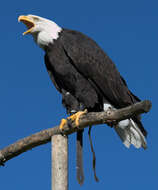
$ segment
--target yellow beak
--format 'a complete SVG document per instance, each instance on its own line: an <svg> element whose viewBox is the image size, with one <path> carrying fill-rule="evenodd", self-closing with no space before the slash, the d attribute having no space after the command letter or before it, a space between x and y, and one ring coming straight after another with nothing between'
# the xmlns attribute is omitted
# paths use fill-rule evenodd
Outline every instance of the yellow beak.
<svg viewBox="0 0 158 190"><path fill-rule="evenodd" d="M28 16L26 16L22 15L18 17L18 21L21 22L23 22L26 26L28 29L28 30L23 33L23 35L31 33L32 29L34 28L35 24L32 19Z"/></svg>

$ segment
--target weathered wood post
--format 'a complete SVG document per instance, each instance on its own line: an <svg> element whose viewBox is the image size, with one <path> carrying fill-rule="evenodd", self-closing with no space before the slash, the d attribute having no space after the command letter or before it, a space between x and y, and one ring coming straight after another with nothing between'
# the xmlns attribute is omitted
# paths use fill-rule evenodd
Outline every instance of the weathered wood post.
<svg viewBox="0 0 158 190"><path fill-rule="evenodd" d="M59 134L60 135L56 135L52 136L51 140L52 158L52 190L68 190L68 136L63 136Z"/></svg>

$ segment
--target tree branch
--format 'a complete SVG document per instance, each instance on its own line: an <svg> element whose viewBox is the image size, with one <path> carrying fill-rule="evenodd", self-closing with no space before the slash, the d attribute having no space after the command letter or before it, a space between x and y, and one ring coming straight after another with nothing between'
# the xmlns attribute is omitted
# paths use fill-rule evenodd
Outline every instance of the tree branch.
<svg viewBox="0 0 158 190"><path fill-rule="evenodd" d="M87 127L91 125L106 124L104 123L114 122L118 122L118 121L132 117L134 115L143 114L141 113L146 113L150 110L151 106L151 102L147 100L140 102L122 109L114 110L110 110L106 112L92 112L85 114L81 116L79 122L80 122L80 126L79 126L81 129ZM52 136L57 134L61 134L61 132L58 126L44 130L41 131L30 136L24 138L0 150L0 165L4 165L5 162L21 154L22 153L27 151L37 146L48 143L51 139ZM63 134L66 135L72 134L78 130L75 126L75 122L72 122L72 126L71 127L66 124L63 129Z"/></svg>

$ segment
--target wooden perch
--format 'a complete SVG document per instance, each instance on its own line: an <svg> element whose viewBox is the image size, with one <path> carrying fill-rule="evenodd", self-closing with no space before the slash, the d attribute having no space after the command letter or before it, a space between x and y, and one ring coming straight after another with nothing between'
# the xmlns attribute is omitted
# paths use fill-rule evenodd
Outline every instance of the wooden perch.
<svg viewBox="0 0 158 190"><path fill-rule="evenodd" d="M106 112L92 112L82 115L79 121L80 123L80 128L84 128L89 126L107 123L110 122L118 122L118 121L132 117L134 115L143 114L141 113L146 113L150 110L151 106L151 102L147 100L140 102L122 109L115 110L111 110ZM41 131L30 136L24 138L0 150L0 165L2 165L3 166L5 162L21 154L22 153L27 151L37 146L48 143L51 139L52 136L57 134L61 134L61 131L60 131L58 126L52 128ZM77 131L78 130L75 126L74 122L72 122L72 127L65 125L63 129L63 133L64 135L68 135Z"/></svg>

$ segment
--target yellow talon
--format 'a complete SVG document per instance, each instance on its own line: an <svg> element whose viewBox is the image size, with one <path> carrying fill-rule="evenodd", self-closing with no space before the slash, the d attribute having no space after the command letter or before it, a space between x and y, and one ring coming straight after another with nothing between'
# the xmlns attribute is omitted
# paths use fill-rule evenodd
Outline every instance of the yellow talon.
<svg viewBox="0 0 158 190"><path fill-rule="evenodd" d="M77 127L79 127L79 122L80 116L86 113L87 113L87 109L83 110L85 111L79 111L76 113L70 116L66 119L61 119L61 121L59 127L62 133L64 125L67 123L67 119L74 121L75 121L76 128Z"/></svg>
<svg viewBox="0 0 158 190"><path fill-rule="evenodd" d="M68 122L67 121L66 119L62 119L59 126L60 130L63 131L63 129L64 125Z"/></svg>
<svg viewBox="0 0 158 190"><path fill-rule="evenodd" d="M87 113L87 109L83 110L85 111L79 111L76 113L68 117L69 120L70 118L73 122L75 119L75 124L77 128L79 126L79 122L80 116L86 113Z"/></svg>

